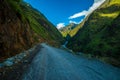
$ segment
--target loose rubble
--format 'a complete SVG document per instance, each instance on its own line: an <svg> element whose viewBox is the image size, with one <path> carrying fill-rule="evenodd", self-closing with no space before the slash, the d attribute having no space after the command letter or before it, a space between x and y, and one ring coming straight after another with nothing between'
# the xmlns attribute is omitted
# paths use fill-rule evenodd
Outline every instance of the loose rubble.
<svg viewBox="0 0 120 80"><path fill-rule="evenodd" d="M22 61L22 59L30 54L31 54L31 52L36 48L34 47L26 51L22 52L19 54L18 54L15 56L8 58L1 63L0 64L0 68L6 67L7 66L8 67L18 63L21 61ZM24 63L25 61L25 63L29 61L25 60Z"/></svg>

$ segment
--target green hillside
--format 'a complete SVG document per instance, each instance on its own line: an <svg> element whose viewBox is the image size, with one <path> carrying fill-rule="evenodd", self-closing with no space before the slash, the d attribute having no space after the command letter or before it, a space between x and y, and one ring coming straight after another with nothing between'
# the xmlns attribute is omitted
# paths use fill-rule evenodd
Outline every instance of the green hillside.
<svg viewBox="0 0 120 80"><path fill-rule="evenodd" d="M39 43L46 42L51 45L58 46L56 45L60 45L63 40L63 38L62 36L53 24L46 19L44 15L35 9L30 6L30 5L26 3L21 0L0 0L0 9L2 12L0 14L0 58L1 60L5 58L10 57L23 51L30 48L31 47L35 44Z"/></svg>
<svg viewBox="0 0 120 80"><path fill-rule="evenodd" d="M82 27L87 20L89 16L89 15L79 24L71 23L68 25L60 29L59 30L63 36L63 37L67 37L67 35L70 35L72 37L78 32L81 27L82 29Z"/></svg>
<svg viewBox="0 0 120 80"><path fill-rule="evenodd" d="M82 28L84 24L87 20L89 16L89 14L83 21L74 28L69 32L69 35L71 35L71 37L75 36L76 34L79 30L80 29Z"/></svg>
<svg viewBox="0 0 120 80"><path fill-rule="evenodd" d="M72 36L71 31L76 28L77 24L73 23L70 23L70 24L60 29L59 30L63 36L64 37L65 37L69 34L71 36Z"/></svg>
<svg viewBox="0 0 120 80"><path fill-rule="evenodd" d="M106 0L106 2L102 5L95 11L90 15L88 19L85 23L84 25L77 33L69 42L67 46L71 49L77 52L82 52L93 55L93 56L98 57L103 60L114 65L119 66L120 66L120 48L120 16L120 0Z"/></svg>

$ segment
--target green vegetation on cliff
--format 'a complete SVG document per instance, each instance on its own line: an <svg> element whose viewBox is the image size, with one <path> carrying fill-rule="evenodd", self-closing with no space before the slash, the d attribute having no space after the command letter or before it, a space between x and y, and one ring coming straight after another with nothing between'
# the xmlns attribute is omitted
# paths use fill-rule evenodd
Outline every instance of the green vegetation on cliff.
<svg viewBox="0 0 120 80"><path fill-rule="evenodd" d="M21 0L0 0L0 33L0 59L1 59L5 58L10 57L23 51L31 47L35 44L43 42L46 42L52 45L60 45L63 40L62 36L52 23L51 23L46 19L44 15L35 9L30 6L30 5L26 3Z"/></svg>
<svg viewBox="0 0 120 80"><path fill-rule="evenodd" d="M106 2L102 5L90 15L88 19L85 23L84 25L77 33L69 42L67 46L71 49L77 52L82 52L96 56L101 58L105 60L105 61L110 63L114 65L120 66L120 48L120 16L120 0L106 0Z"/></svg>
<svg viewBox="0 0 120 80"><path fill-rule="evenodd" d="M67 37L68 34L71 38L72 37L75 35L76 35L76 34L79 30L79 28L80 30L86 21L87 21L88 17L88 16L79 24L71 23L68 25L60 29L59 30L63 36L63 37Z"/></svg>
<svg viewBox="0 0 120 80"><path fill-rule="evenodd" d="M60 29L59 30L63 36L64 37L65 37L69 34L71 36L75 35L70 33L72 32L71 31L76 28L77 24L73 23L70 23L70 24Z"/></svg>

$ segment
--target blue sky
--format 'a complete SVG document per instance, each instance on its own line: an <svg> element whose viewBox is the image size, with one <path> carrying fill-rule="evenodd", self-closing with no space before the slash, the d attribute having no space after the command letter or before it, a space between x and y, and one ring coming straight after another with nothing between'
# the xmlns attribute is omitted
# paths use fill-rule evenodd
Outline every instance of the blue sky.
<svg viewBox="0 0 120 80"><path fill-rule="evenodd" d="M80 23L84 18L86 16L99 6L104 0L23 0L26 2L30 4L35 8L37 9L46 16L49 21L53 23L53 24L59 28L64 27L64 26L69 24L70 23Z"/></svg>

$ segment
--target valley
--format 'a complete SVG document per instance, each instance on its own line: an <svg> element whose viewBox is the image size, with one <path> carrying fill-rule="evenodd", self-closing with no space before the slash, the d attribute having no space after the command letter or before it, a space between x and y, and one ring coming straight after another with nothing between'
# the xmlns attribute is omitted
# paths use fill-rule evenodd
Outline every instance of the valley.
<svg viewBox="0 0 120 80"><path fill-rule="evenodd" d="M43 2L39 3L39 1L19 0L0 0L0 80L120 80L120 41L120 0L91 0L91 4L87 5L88 3L86 2L86 6L83 6L82 3L84 1L78 2L74 5L72 1L68 3L64 0L62 5L66 5L67 10L64 10L63 7L58 5L59 0L53 5L55 1L51 2ZM76 9L80 9L88 7L88 9L84 9L80 13L76 13L70 17L69 11L75 12L72 7L76 6L77 5L81 7L75 7ZM69 17L65 18L66 14L69 14ZM71 3L71 8L68 7ZM44 15L48 13L50 15ZM43 7L44 4L48 4L46 5ZM34 6L36 4L37 8ZM77 3L81 4L80 6ZM67 20L64 22L62 21ZM56 28L59 27L59 29Z"/></svg>

